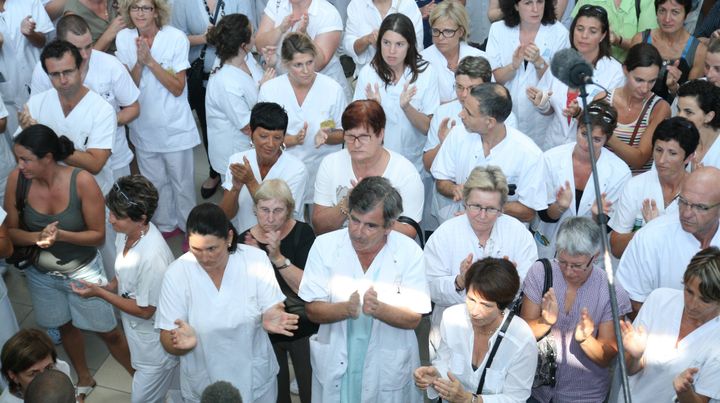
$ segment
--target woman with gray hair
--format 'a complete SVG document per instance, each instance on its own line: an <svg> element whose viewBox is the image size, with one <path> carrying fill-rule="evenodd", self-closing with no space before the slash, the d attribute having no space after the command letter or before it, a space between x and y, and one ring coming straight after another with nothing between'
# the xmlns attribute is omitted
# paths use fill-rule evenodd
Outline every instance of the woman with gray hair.
<svg viewBox="0 0 720 403"><path fill-rule="evenodd" d="M270 179L261 183L254 195L254 211L257 218L257 224L239 235L239 242L259 248L266 252L272 264L280 289L286 297L285 304L286 312L299 315L298 328L291 337L280 334L271 334L270 338L280 369L278 376L278 403L290 402L289 375L287 355L290 354L297 379L301 403L309 403L311 395L312 371L310 360L309 337L317 331L318 325L309 321L305 311L305 302L297 294L308 254L315 238L312 228L307 224L293 218L295 203L288 185L281 179Z"/></svg>
<svg viewBox="0 0 720 403"><path fill-rule="evenodd" d="M592 219L585 217L569 217L561 224L556 238L557 252L556 258L550 260L551 272L551 288L543 294L546 270L542 261L536 262L530 269L523 285L524 296L520 316L527 321L538 341L549 335L546 341L554 345L556 370L554 382L541 382L537 377L529 402L570 401L602 401L607 394L609 383L608 366L617 353L617 347L614 335L606 273L600 268L595 267L601 252L601 239L603 235L599 227ZM620 286L616 285L619 314L624 315L631 311L629 296Z"/></svg>
<svg viewBox="0 0 720 403"><path fill-rule="evenodd" d="M436 305L433 311L430 338L432 350L437 348L440 340L439 328L444 310L450 306L464 302L466 294L465 273L474 261L487 257L506 258L514 263L522 280L533 262L537 259L537 250L532 236L523 224L515 218L503 213L503 208L508 196L508 188L507 179L499 167L492 166L474 168L463 187L463 198L465 206L465 214L453 218L440 225L430 238L424 252L427 276L432 300Z"/></svg>

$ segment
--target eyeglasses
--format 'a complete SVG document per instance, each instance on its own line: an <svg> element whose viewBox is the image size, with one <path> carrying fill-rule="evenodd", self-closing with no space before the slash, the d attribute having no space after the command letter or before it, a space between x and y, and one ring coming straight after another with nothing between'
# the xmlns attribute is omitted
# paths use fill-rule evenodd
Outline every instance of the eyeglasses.
<svg viewBox="0 0 720 403"><path fill-rule="evenodd" d="M459 27L455 29L447 29L441 30L434 28L431 29L431 33L433 37L438 37L442 35L443 37L448 38L453 38L456 34L461 28Z"/></svg>
<svg viewBox="0 0 720 403"><path fill-rule="evenodd" d="M677 196L679 207L683 207L688 208L697 213L702 213L707 212L712 209L720 206L720 202L710 206L702 204L691 203L687 200L681 196Z"/></svg>
<svg viewBox="0 0 720 403"><path fill-rule="evenodd" d="M354 143L356 142L360 144L366 144L370 141L371 135L366 134L362 134L357 136L349 134L344 134L343 137L345 142L348 143Z"/></svg>
<svg viewBox="0 0 720 403"><path fill-rule="evenodd" d="M502 210L498 208L494 207L487 207L477 204L466 204L466 210L467 210L473 213L485 212L488 216L494 216L499 214Z"/></svg>
<svg viewBox="0 0 720 403"><path fill-rule="evenodd" d="M271 215L275 216L280 215L286 213L287 209L288 208L278 208L272 209L272 210L266 207L259 207L261 208L257 208L257 213L262 214L260 215L267 216Z"/></svg>
<svg viewBox="0 0 720 403"><path fill-rule="evenodd" d="M78 71L77 67L72 69L70 69L58 72L54 72L48 73L48 76L52 79L58 79L63 77L67 77L72 74Z"/></svg>
<svg viewBox="0 0 720 403"><path fill-rule="evenodd" d="M607 13L606 9L600 6L587 4L587 5L582 6L578 11L577 16L582 16L596 14L607 17Z"/></svg>
<svg viewBox="0 0 720 403"><path fill-rule="evenodd" d="M590 268L593 261L593 257L591 257L589 261L585 264L581 264L569 263L565 261L561 260L558 260L558 263L561 268L567 269L571 269L577 271L586 271Z"/></svg>
<svg viewBox="0 0 720 403"><path fill-rule="evenodd" d="M120 187L118 183L117 182L113 184L113 190L119 194L122 199L127 203L134 206L139 206L139 204L130 199L127 195Z"/></svg>
<svg viewBox="0 0 720 403"><path fill-rule="evenodd" d="M154 7L152 6L138 6L134 5L129 8L131 12L139 13L137 12L145 13L149 13L154 11Z"/></svg>

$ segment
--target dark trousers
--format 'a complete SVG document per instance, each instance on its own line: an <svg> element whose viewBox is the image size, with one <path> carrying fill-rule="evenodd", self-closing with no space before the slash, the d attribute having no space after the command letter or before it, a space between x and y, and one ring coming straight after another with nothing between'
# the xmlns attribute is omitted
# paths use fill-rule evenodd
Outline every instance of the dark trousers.
<svg viewBox="0 0 720 403"><path fill-rule="evenodd" d="M205 149L206 157L208 158L209 170L209 176L212 178L216 178L220 175L211 167L208 152L207 124L205 104L206 89L203 85L198 91L188 91L188 99L190 107L195 111L200 124L200 130L202 139Z"/></svg>
<svg viewBox="0 0 720 403"><path fill-rule="evenodd" d="M278 403L291 403L289 388L290 381L289 376L288 352L292 360L295 375L299 389L299 396L302 403L311 403L312 371L310 357L309 336L294 341L282 342L276 342L272 344L280 369L277 376L278 386Z"/></svg>

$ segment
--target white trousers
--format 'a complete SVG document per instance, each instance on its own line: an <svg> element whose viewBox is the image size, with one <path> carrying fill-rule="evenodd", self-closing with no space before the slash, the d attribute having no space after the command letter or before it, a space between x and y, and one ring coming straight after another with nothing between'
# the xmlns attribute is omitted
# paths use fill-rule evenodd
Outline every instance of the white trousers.
<svg viewBox="0 0 720 403"><path fill-rule="evenodd" d="M159 194L158 206L152 220L161 232L168 232L178 228L185 232L186 221L190 211L196 204L194 177L194 163L192 149L166 153L148 152L137 149L136 156L140 172L155 185Z"/></svg>
<svg viewBox="0 0 720 403"><path fill-rule="evenodd" d="M179 365L173 368L161 368L155 369L137 368L133 376L131 399L131 403L164 403L170 390L173 385L179 385ZM174 387L179 388L179 386Z"/></svg>

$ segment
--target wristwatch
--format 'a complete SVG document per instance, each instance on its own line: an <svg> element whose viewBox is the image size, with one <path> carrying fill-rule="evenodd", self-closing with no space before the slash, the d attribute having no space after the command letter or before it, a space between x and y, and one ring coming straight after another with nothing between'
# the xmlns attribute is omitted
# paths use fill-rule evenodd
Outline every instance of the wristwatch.
<svg viewBox="0 0 720 403"><path fill-rule="evenodd" d="M274 262L273 265L277 270L281 270L285 269L291 265L291 261L287 258L286 257L281 265L276 265Z"/></svg>
<svg viewBox="0 0 720 403"><path fill-rule="evenodd" d="M546 67L546 63L544 59L543 59L539 67L538 66L534 66L536 67L536 70L541 70L545 68Z"/></svg>

